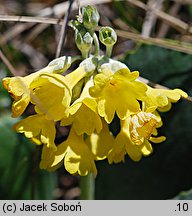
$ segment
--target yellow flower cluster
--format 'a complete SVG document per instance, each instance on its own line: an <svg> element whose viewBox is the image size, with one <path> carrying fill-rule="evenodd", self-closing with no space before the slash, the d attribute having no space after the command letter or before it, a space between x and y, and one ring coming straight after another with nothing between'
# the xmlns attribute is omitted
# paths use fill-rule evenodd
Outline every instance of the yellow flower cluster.
<svg viewBox="0 0 192 216"><path fill-rule="evenodd" d="M42 153L40 167L44 169L54 170L64 163L65 169L72 174L87 175L90 171L97 175L97 170L95 164L96 160L108 159L109 163L124 161L126 154L134 161L139 161L142 156L146 156L152 153L153 149L151 143L159 143L165 140L164 136L158 137L157 128L161 126L162 121L158 111L167 111L171 108L171 104L177 102L181 97L187 97L186 93L179 89L172 90L154 89L138 80L139 72L136 71L132 72L123 64L117 61L111 59L106 63L99 62L93 63L95 58L91 57L82 62L76 70L66 75L62 75L57 73L49 67L25 77L3 78L3 84L14 99L12 106L12 117L19 117L25 110L29 103L33 104L35 109L36 114L28 117L18 122L15 126L16 132L23 133L28 138L38 145L42 145ZM67 139L59 144L55 144L56 132L56 124L62 126L70 126L70 131ZM115 114L119 117L121 129L117 136L113 136L109 129L109 125L114 118Z"/></svg>

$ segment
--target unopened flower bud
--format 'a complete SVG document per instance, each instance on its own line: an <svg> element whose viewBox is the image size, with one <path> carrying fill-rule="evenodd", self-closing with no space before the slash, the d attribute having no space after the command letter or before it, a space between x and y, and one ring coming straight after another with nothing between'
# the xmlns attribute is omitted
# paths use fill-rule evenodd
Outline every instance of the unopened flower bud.
<svg viewBox="0 0 192 216"><path fill-rule="evenodd" d="M100 17L98 12L97 9L89 5L87 6L82 8L82 19L84 27L92 33L95 31L96 26L98 26L98 24Z"/></svg>
<svg viewBox="0 0 192 216"><path fill-rule="evenodd" d="M99 31L99 38L102 43L106 46L112 46L116 43L117 39L117 36L115 31L110 27L102 27Z"/></svg>
<svg viewBox="0 0 192 216"><path fill-rule="evenodd" d="M76 35L75 38L76 44L78 48L81 52L83 56L84 57L86 58L87 57L90 50L92 46L93 40L93 39L89 32L84 33L84 31L76 31Z"/></svg>
<svg viewBox="0 0 192 216"><path fill-rule="evenodd" d="M76 41L75 39L78 49L81 50L90 50L92 45L93 39L88 31L85 35L84 35L79 32L77 32L76 37Z"/></svg>

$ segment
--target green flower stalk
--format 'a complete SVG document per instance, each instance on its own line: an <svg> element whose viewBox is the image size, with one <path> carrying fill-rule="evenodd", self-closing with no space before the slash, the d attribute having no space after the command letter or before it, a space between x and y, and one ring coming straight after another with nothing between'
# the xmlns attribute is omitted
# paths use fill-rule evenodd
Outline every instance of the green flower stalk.
<svg viewBox="0 0 192 216"><path fill-rule="evenodd" d="M86 176L81 177L80 182L81 194L80 199L83 200L94 200L95 198L95 178L93 174L91 173Z"/></svg>
<svg viewBox="0 0 192 216"><path fill-rule="evenodd" d="M102 27L99 31L99 38L100 42L104 44L106 47L106 53L107 57L110 57L112 52L112 49L117 40L117 35L115 31L110 27Z"/></svg>

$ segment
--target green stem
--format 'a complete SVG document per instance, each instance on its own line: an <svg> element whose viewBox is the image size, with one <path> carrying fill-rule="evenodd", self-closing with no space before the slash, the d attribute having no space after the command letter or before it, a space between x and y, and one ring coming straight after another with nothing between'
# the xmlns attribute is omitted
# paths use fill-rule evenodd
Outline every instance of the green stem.
<svg viewBox="0 0 192 216"><path fill-rule="evenodd" d="M93 37L95 48L95 54L93 55L98 56L99 56L100 46L99 45L99 41L97 36L95 32L93 35Z"/></svg>
<svg viewBox="0 0 192 216"><path fill-rule="evenodd" d="M82 58L84 59L88 58L89 54L89 51L87 51L81 50Z"/></svg>
<svg viewBox="0 0 192 216"><path fill-rule="evenodd" d="M76 57L72 57L71 62L72 65L75 61L79 60L82 60L82 56L74 56Z"/></svg>
<svg viewBox="0 0 192 216"><path fill-rule="evenodd" d="M106 55L109 59L111 57L113 46L106 46Z"/></svg>
<svg viewBox="0 0 192 216"><path fill-rule="evenodd" d="M80 198L82 200L94 200L95 192L95 178L93 174L94 173L91 173L86 176L82 176L80 180L81 195Z"/></svg>

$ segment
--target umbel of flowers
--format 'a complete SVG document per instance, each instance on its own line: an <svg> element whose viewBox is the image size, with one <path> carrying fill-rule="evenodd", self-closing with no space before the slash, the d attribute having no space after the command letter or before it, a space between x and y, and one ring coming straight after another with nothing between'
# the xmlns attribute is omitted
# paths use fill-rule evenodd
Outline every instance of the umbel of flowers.
<svg viewBox="0 0 192 216"><path fill-rule="evenodd" d="M12 111L12 117L18 117L22 115L29 103L33 104L35 110L35 114L27 117L18 122L14 127L18 133L22 133L36 144L42 146L42 152L40 165L41 169L54 170L63 165L68 172L72 174L78 174L84 176L91 172L96 176L98 172L94 161L107 159L109 163L118 163L124 161L127 154L133 161L138 161L144 156L150 155L153 151L152 144L163 142L166 138L163 136L158 136L158 128L162 126L162 120L158 112L170 111L172 103L176 102L182 97L187 97L186 93L179 89L169 90L152 88L142 82L138 79L139 75L138 71L131 72L125 64L110 58L113 46L117 39L115 31L109 27L102 27L99 31L99 40L95 32L99 19L99 15L96 9L90 6L82 7L82 13L71 24L75 31L75 39L77 47L82 52L81 62L77 68L71 73L65 73L74 61L78 59L77 57L69 57L64 56L53 60L44 68L36 72L24 77L7 77L2 80L4 86L13 98ZM67 139L59 144L55 144L56 132L56 124L62 126L69 126L70 130ZM120 122L120 130L115 138L108 127L116 115ZM99 41L106 46L106 51L105 55L100 55L99 45Z"/></svg>

